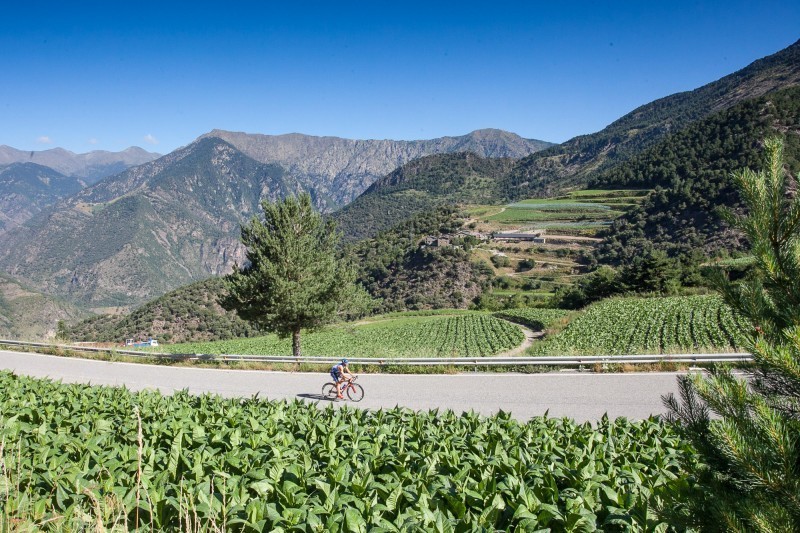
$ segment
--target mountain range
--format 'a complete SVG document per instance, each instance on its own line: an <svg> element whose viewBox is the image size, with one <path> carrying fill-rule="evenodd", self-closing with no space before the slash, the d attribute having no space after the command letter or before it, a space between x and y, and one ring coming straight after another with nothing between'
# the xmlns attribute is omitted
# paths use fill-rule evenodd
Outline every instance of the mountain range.
<svg viewBox="0 0 800 533"><path fill-rule="evenodd" d="M0 149L0 234L20 225L42 210L92 184L106 177L158 158L160 154L148 152L138 147L132 147L120 152L96 151L78 154L59 148L42 151L23 151L3 145Z"/></svg>
<svg viewBox="0 0 800 533"><path fill-rule="evenodd" d="M79 154L60 148L56 148L40 151L24 151L4 145L0 145L0 167L16 163L32 163L53 169L63 175L80 179L87 184L92 184L107 176L119 173L133 166L143 164L158 158L161 154L148 152L141 148L133 146L119 152L113 152L98 150Z"/></svg>
<svg viewBox="0 0 800 533"><path fill-rule="evenodd" d="M300 188L311 192L321 210L330 211L348 204L379 178L415 159L429 155L462 152L472 152L482 157L519 159L551 146L549 142L523 138L513 133L495 129L482 129L462 136L410 141L378 140L355 140L332 137L318 137L296 134L274 136L214 130L200 138L217 138L225 141L245 155L261 163L279 165L284 169L286 178L297 183Z"/></svg>
<svg viewBox="0 0 800 533"><path fill-rule="evenodd" d="M72 195L81 190L86 185L78 178L66 176L48 167L32 163L14 163L0 168L0 234L22 224L43 209L62 199Z"/></svg>
<svg viewBox="0 0 800 533"><path fill-rule="evenodd" d="M50 294L60 295L90 307L124 306L144 301L185 283L226 272L245 258L239 240L239 224L257 212L261 200L273 201L308 189L320 209L327 210L370 186L379 176L374 174L436 151L460 150L467 146L484 154L500 154L521 157L549 144L497 130L482 130L463 136L421 141L354 141L332 137L247 135L216 130L161 158L110 176L45 210L22 226L0 236L0 269Z"/></svg>

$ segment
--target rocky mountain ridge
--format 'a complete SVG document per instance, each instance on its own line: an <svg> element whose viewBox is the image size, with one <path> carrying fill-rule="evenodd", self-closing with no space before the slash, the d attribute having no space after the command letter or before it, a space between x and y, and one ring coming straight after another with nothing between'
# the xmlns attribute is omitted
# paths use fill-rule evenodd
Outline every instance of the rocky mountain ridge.
<svg viewBox="0 0 800 533"><path fill-rule="evenodd" d="M356 140L333 137L319 137L300 134L266 135L214 130L199 138L221 138L258 162L280 164L285 170L288 178L296 180L303 189L312 191L319 206L329 211L348 204L379 178L415 159L434 154L469 152L488 158L521 158L553 145L548 142L524 138L512 133L495 129L482 129L465 135L424 140L401 141L389 140Z"/></svg>

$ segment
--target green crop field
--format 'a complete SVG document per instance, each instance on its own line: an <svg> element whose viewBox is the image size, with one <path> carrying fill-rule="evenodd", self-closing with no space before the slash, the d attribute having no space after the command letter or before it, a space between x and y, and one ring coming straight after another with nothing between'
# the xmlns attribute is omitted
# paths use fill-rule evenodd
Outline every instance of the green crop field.
<svg viewBox="0 0 800 533"><path fill-rule="evenodd" d="M564 330L531 349L532 354L631 354L639 352L656 353L685 351L737 349L742 343L747 324L716 296L685 296L660 298L633 298L605 300L592 305L570 322Z"/></svg>
<svg viewBox="0 0 800 533"><path fill-rule="evenodd" d="M152 391L133 393L125 389L62 384L0 372L0 517L4 531L243 531L304 531L573 531L608 530L631 531L667 531L656 511L683 494L689 484L680 465L693 462L692 449L667 426L654 419L636 422L602 419L594 427L562 419L535 418L523 424L502 413L491 418L448 412L417 413L399 409L373 411L323 408L297 401L289 403L189 395L183 391L168 397Z"/></svg>
<svg viewBox="0 0 800 533"><path fill-rule="evenodd" d="M566 222L565 221L545 222L533 224L531 226L532 228L541 229L562 230L581 229L596 229L609 226L611 222L604 220L598 221Z"/></svg>
<svg viewBox="0 0 800 533"><path fill-rule="evenodd" d="M711 263L715 266L724 267L743 267L753 265L755 264L755 256L742 256L744 257L721 259L723 260L716 260Z"/></svg>
<svg viewBox="0 0 800 533"><path fill-rule="evenodd" d="M646 190L594 190L574 191L556 198L542 199L527 199L507 205L505 211L489 214L493 212L485 209L479 216L490 222L496 222L506 224L546 221L563 221L567 223L581 221L610 221L622 215L624 211L638 205L650 191Z"/></svg>
<svg viewBox="0 0 800 533"><path fill-rule="evenodd" d="M516 347L524 341L524 335L518 326L483 313L460 314L454 316L443 313L429 316L405 316L383 319L361 324L347 324L328 328L320 332L304 334L301 339L303 354L311 356L339 356L384 358L393 357L474 357L489 356ZM157 350L179 353L291 355L291 339L279 339L275 334L262 337L245 338L223 341L166 345Z"/></svg>

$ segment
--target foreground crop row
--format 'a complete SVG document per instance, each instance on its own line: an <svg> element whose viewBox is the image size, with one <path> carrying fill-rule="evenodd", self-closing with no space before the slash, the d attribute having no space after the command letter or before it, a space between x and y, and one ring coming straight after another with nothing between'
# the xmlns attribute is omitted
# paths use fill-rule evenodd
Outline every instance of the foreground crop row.
<svg viewBox="0 0 800 533"><path fill-rule="evenodd" d="M6 525L75 530L83 527L158 530L218 529L252 531L451 531L617 529L652 529L660 522L656 511L687 487L679 466L692 451L665 426L654 420L637 422L601 420L595 429L563 419L536 418L525 425L502 413L492 418L436 412L337 410L299 403L230 400L179 393L169 398L152 392L134 394L123 389L58 384L1 373L0 382L0 423L2 442L0 493Z"/></svg>

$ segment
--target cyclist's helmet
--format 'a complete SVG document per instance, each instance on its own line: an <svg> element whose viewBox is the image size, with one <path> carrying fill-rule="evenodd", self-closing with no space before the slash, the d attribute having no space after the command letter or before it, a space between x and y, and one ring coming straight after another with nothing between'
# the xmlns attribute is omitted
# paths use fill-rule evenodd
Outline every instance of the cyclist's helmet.
<svg viewBox="0 0 800 533"><path fill-rule="evenodd" d="M345 359L343 359L342 358L341 363L346 365L347 363L348 365L348 361L345 357Z"/></svg>

